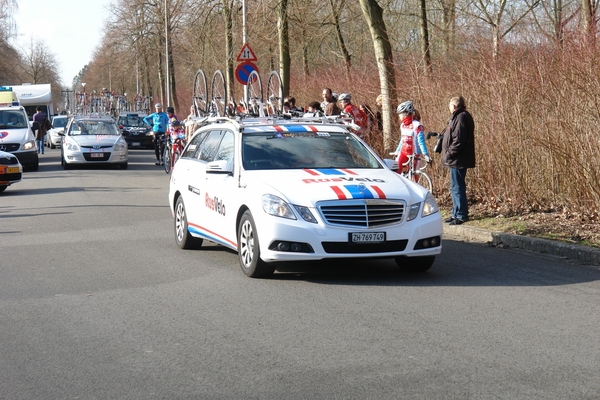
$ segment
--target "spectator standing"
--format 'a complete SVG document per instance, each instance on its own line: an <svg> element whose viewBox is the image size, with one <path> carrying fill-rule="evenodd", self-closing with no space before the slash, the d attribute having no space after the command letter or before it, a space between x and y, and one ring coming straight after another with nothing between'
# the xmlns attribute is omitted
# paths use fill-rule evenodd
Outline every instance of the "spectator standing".
<svg viewBox="0 0 600 400"><path fill-rule="evenodd" d="M474 168L476 164L475 155L474 130L474 122L472 116L466 109L465 101L462 96L458 96L451 99L449 105L451 116L444 134L442 144L442 166L449 168L450 174L450 190L453 206L451 217L447 218L444 222L454 225L460 225L469 219L468 207L466 191L466 179L467 169Z"/></svg>
<svg viewBox="0 0 600 400"><path fill-rule="evenodd" d="M329 116L336 115L340 115L340 110L337 105L337 99L333 95L333 91L329 88L324 88L322 94L324 100L321 104L321 107L325 114L325 115Z"/></svg>
<svg viewBox="0 0 600 400"><path fill-rule="evenodd" d="M33 117L33 122L38 122L39 127L36 131L36 140L37 150L38 154L44 154L44 147L45 136L48 130L52 128L52 126L47 116L43 111L43 109L40 105L36 108L36 112Z"/></svg>
<svg viewBox="0 0 600 400"><path fill-rule="evenodd" d="M155 112L143 118L143 120L146 124L151 126L154 134L154 141L156 160L155 165L162 165L161 158L162 149L161 148L161 143L164 143L165 135L167 128L169 118L165 112L163 112L163 107L161 103L155 103Z"/></svg>

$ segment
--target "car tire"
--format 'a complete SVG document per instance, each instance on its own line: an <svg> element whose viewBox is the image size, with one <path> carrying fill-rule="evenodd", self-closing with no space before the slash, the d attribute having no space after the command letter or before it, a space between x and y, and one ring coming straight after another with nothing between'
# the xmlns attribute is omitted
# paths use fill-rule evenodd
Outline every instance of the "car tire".
<svg viewBox="0 0 600 400"><path fill-rule="evenodd" d="M246 210L242 216L237 230L238 254L241 268L246 276L256 278L262 278L271 276L274 272L275 268L273 264L265 263L260 257L260 250L258 234L251 212Z"/></svg>
<svg viewBox="0 0 600 400"><path fill-rule="evenodd" d="M53 143L51 142L50 141L49 146L51 149L55 149L56 147L57 146Z"/></svg>
<svg viewBox="0 0 600 400"><path fill-rule="evenodd" d="M65 161L64 156L61 155L61 165L62 165L64 170L67 170L72 169L72 166Z"/></svg>
<svg viewBox="0 0 600 400"><path fill-rule="evenodd" d="M0 193L5 191L7 189L8 185L0 185Z"/></svg>
<svg viewBox="0 0 600 400"><path fill-rule="evenodd" d="M203 239L192 236L188 228L187 215L183 199L180 195L176 202L174 213L174 233L176 244L182 249L199 249L202 245Z"/></svg>
<svg viewBox="0 0 600 400"><path fill-rule="evenodd" d="M420 257L396 257L395 261L397 265L403 272L412 273L421 273L425 272L429 270L433 264L435 260L435 256L424 256Z"/></svg>
<svg viewBox="0 0 600 400"><path fill-rule="evenodd" d="M119 164L119 168L124 170L127 169L128 169L128 164L127 162L125 163Z"/></svg>

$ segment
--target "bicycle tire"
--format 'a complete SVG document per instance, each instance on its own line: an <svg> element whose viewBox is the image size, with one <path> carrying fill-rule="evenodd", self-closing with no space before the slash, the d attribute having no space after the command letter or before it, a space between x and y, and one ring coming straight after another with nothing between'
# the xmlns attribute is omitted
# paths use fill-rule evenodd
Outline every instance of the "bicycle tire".
<svg viewBox="0 0 600 400"><path fill-rule="evenodd" d="M264 102L264 96L262 82L260 77L257 71L253 70L248 77L248 97L246 113L256 116L261 116L260 113L262 106Z"/></svg>
<svg viewBox="0 0 600 400"><path fill-rule="evenodd" d="M172 163L170 151L168 146L165 146L163 152L163 157L162 155L165 172L168 174L171 172L171 165Z"/></svg>
<svg viewBox="0 0 600 400"><path fill-rule="evenodd" d="M193 103L195 117L199 117L203 115L208 112L208 101L207 84L206 77L203 71L200 68L196 73L194 80Z"/></svg>
<svg viewBox="0 0 600 400"><path fill-rule="evenodd" d="M213 76L211 87L211 113L219 117L226 116L227 96L226 85L223 73L219 70L216 70Z"/></svg>
<svg viewBox="0 0 600 400"><path fill-rule="evenodd" d="M413 176L413 180L417 183L425 188L431 193L433 193L433 188L432 181L428 174L426 172L422 171L417 171Z"/></svg>
<svg viewBox="0 0 600 400"><path fill-rule="evenodd" d="M180 152L181 151L177 150L173 153L172 158L172 163L171 171L180 157Z"/></svg>
<svg viewBox="0 0 600 400"><path fill-rule="evenodd" d="M276 115L281 115L283 108L283 88L281 78L277 71L272 71L269 76L267 83L267 102L269 106L267 109L267 113L269 116Z"/></svg>

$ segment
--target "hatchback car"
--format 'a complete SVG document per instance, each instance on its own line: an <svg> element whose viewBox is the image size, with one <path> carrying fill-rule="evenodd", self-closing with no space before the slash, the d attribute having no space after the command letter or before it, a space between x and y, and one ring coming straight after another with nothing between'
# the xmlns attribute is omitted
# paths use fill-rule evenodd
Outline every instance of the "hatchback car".
<svg viewBox="0 0 600 400"><path fill-rule="evenodd" d="M21 164L16 156L8 152L0 151L0 192L6 191L7 187L22 180L23 169Z"/></svg>
<svg viewBox="0 0 600 400"><path fill-rule="evenodd" d="M433 196L426 189L394 172L399 166L394 160L382 160L358 137L341 124L297 120L248 120L236 121L221 118L210 123L196 131L173 170L170 181L169 202L174 218L174 239L180 248L199 248L206 239L237 251L242 271L249 277L264 277L273 274L278 262L349 258L394 258L400 268L410 271L427 271L441 251L442 222L439 210Z"/></svg>
<svg viewBox="0 0 600 400"><path fill-rule="evenodd" d="M53 128L48 131L45 137L46 141L45 145L50 148L53 149L61 145L62 139L59 132L63 131L67 124L69 116L65 115L58 115L53 117L51 121Z"/></svg>
<svg viewBox="0 0 600 400"><path fill-rule="evenodd" d="M61 149L61 163L64 169L68 169L75 165L92 165L115 164L126 170L128 166L128 151L127 144L123 138L114 120L109 116L91 116L75 116L69 121L63 133L58 133L62 136Z"/></svg>
<svg viewBox="0 0 600 400"><path fill-rule="evenodd" d="M129 113L118 116L117 123L125 140L130 148L153 148L153 133L151 127L144 122L143 119L147 114L135 113Z"/></svg>

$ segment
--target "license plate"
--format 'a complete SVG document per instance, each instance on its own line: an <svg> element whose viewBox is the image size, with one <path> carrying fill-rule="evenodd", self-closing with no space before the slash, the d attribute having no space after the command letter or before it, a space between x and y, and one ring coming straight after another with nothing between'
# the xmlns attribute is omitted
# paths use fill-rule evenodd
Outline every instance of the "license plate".
<svg viewBox="0 0 600 400"><path fill-rule="evenodd" d="M7 169L6 173L18 173L19 171L19 167L7 167Z"/></svg>
<svg viewBox="0 0 600 400"><path fill-rule="evenodd" d="M132 142L131 145L133 147L137 147L141 146L141 143L139 142Z"/></svg>
<svg viewBox="0 0 600 400"><path fill-rule="evenodd" d="M362 232L360 233L350 233L350 241L353 243L380 243L385 241L385 232Z"/></svg>
<svg viewBox="0 0 600 400"><path fill-rule="evenodd" d="M92 158L103 158L104 156L104 154L100 152L93 152L91 153L90 153Z"/></svg>

